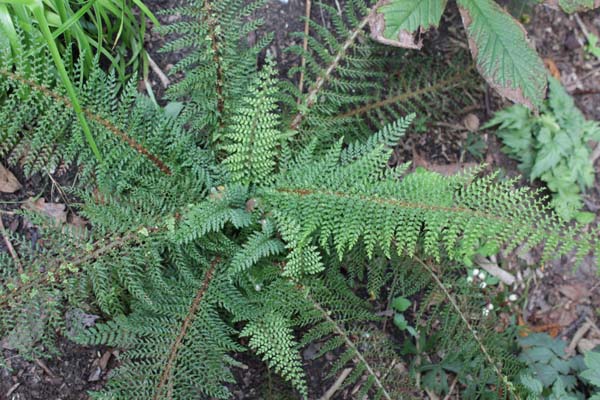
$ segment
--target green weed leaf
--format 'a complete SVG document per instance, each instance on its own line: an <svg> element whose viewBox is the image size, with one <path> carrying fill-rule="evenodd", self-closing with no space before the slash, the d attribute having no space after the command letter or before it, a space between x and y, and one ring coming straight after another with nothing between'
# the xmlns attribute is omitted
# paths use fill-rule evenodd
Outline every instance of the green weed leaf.
<svg viewBox="0 0 600 400"><path fill-rule="evenodd" d="M479 71L489 84L503 96L515 102L523 104L533 109L537 109L541 104L545 96L547 84L547 74L542 61L536 53L527 43L527 39L524 28L515 19L492 0L458 0L459 8L468 35L469 45Z"/></svg>

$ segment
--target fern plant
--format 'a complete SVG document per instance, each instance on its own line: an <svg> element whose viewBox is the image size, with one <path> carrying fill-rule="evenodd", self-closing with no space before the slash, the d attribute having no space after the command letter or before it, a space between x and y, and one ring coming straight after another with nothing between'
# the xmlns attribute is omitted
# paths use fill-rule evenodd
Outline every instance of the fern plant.
<svg viewBox="0 0 600 400"><path fill-rule="evenodd" d="M301 349L317 342L321 347L313 359L332 353L336 360L327 367L330 379L340 376L342 388L356 387L357 397L399 399L421 389L421 382L387 366L380 357L398 355L394 338L377 329L382 322L363 293L368 292L371 298L424 296L413 322L417 338L399 338L407 345L415 340L416 356L415 372L428 373L444 354L463 364L453 372L470 398L517 398L527 389L516 380L521 365L506 345L512 334L489 329L494 320L481 318L482 295L464 281L465 267L482 246L510 251L544 245L544 259L574 252L580 258L597 249L598 232L569 228L532 193L476 169L450 178L428 171L410 172L408 164L389 167L388 159L417 112L442 96L456 96L455 88L468 74L434 82L398 80L380 81L390 65L388 57L376 57L385 48L368 40L365 33L373 8L359 0L347 3L344 17L332 17L336 32L310 21L318 36L307 48L293 47L306 61L303 73L306 91L278 79L273 61L258 62L269 35L249 49L242 38L261 22L247 18L260 3L220 0L214 2L196 1L173 11L190 18L164 30L182 33L168 48L193 45L196 49L175 68L187 76L169 92L173 98L187 99L182 114L174 118L135 92L133 83L120 92L113 83L115 78L96 69L88 80L80 79L81 68L71 72L105 161L99 164L86 146L61 82L41 71L53 70L40 56L21 59L16 69L0 64L3 81L0 113L8 122L2 127L2 154L13 164L27 160L28 172L50 169L62 161L79 163L84 178L74 191L82 200L80 214L91 222L94 230L84 239L54 232L64 246L56 248L50 242L33 249L23 245L16 248L36 261L20 266L18 258L2 258L0 333L22 332L30 321L22 317L42 307L45 325L55 332L68 333L61 316L65 308L79 307L101 313L107 321L71 336L77 341L123 348L121 362L104 391L92 395L99 399L181 399L230 397L242 353L254 353L290 384L301 399L319 396L307 383ZM431 347L423 350L421 340L445 337ZM443 392L432 375L424 384ZM31 356L38 356L40 348L21 346ZM53 337L47 331L44 344L50 347ZM453 346L458 340L465 345L458 353Z"/></svg>

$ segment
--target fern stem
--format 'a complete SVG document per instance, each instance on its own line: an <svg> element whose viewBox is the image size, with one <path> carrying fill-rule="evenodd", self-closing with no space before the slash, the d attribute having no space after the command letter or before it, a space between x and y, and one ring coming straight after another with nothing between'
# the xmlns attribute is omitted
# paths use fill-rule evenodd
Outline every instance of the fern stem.
<svg viewBox="0 0 600 400"><path fill-rule="evenodd" d="M153 154L126 133L120 129L110 121L87 109L79 109L91 120L97 122L135 150L146 157L163 172L168 175L172 174L170 168L159 158ZM75 104L67 98L56 93L46 86L39 84L20 75L4 69L0 69L0 74L5 76L12 80L20 82L34 89L76 111Z"/></svg>
<svg viewBox="0 0 600 400"><path fill-rule="evenodd" d="M464 207L449 207L410 202L396 199L374 196L370 196L323 190L297 188L293 189L289 188L278 188L277 191L301 196L319 195L326 196L333 196L341 198L347 198L356 197L361 200L381 204L385 204L412 209L419 209L432 212L459 213L463 213L478 217L489 219L494 219L498 221L505 221L505 219L492 215L477 211Z"/></svg>
<svg viewBox="0 0 600 400"><path fill-rule="evenodd" d="M316 309L321 312L324 317L328 322L332 324L336 333L342 337L347 346L353 350L359 360L362 362L369 373L373 378L377 386L380 388L385 399L392 400L390 395L385 388L382 383L373 369L358 349L350 339L346 333L329 315L315 300L308 296L308 298L313 304Z"/></svg>
<svg viewBox="0 0 600 400"><path fill-rule="evenodd" d="M108 244L100 246L91 252L81 257L73 259L67 262L60 262L52 268L47 270L44 274L22 285L18 286L13 290L0 298L0 308L6 306L10 300L25 290L48 283L50 276L56 274L66 265L74 267L91 261L111 251L112 250L120 247L132 240L136 239L139 235L138 231L133 231L119 238L113 240ZM146 228L150 231L155 231L157 228ZM95 243L100 243L104 242L104 239L100 239Z"/></svg>
<svg viewBox="0 0 600 400"><path fill-rule="evenodd" d="M194 320L201 302L205 294L212 279L215 268L220 261L220 257L216 257L211 263L209 270L206 272L204 280L191 305L188 313L183 321L180 331L178 335L170 348L169 355L163 370L153 398L155 400L159 400L163 389L169 378L179 349L188 329ZM172 398L172 394L170 390L167 394L168 398Z"/></svg>
<svg viewBox="0 0 600 400"><path fill-rule="evenodd" d="M304 30L303 47L303 51L306 52L308 47L308 42L309 28L311 9L311 0L306 0L305 11L305 21ZM303 92L304 84L304 79L306 63L306 58L304 53L301 59L301 68L299 80L298 90L299 94ZM298 101L300 104L300 97Z"/></svg>
<svg viewBox="0 0 600 400"><path fill-rule="evenodd" d="M321 76L319 76L309 90L307 95L299 108L300 110L293 119L290 126L292 130L297 130L302 122L307 111L315 104L319 92L328 80L343 58L348 50L354 43L356 39L368 23L371 16L375 11L373 7L352 32L325 71Z"/></svg>
<svg viewBox="0 0 600 400"><path fill-rule="evenodd" d="M417 256L414 256L415 260L425 268L432 277L436 283L443 292L446 297L465 324L478 345L483 354L498 376L501 382L505 382L508 390L514 397L515 399L519 400L520 398L510 385L507 378L503 374L489 353L476 331L458 305L455 300L430 266Z"/></svg>
<svg viewBox="0 0 600 400"><path fill-rule="evenodd" d="M203 11L204 12L209 31L209 36L211 43L211 47L213 54L213 59L216 69L216 76L215 89L217 97L217 108L219 123L219 127L222 127L223 123L222 115L224 108L224 102L223 89L224 75L220 56L220 52L216 34L218 27L217 20L212 15L212 8L209 0L205 0Z"/></svg>
<svg viewBox="0 0 600 400"><path fill-rule="evenodd" d="M349 111L343 114L336 116L336 119L346 118L363 114L372 110L400 102L402 102L425 95L429 93L434 93L443 88L450 87L457 84L474 69L472 65L470 67L457 73L448 79L442 80L432 85L413 91L404 93L368 104Z"/></svg>

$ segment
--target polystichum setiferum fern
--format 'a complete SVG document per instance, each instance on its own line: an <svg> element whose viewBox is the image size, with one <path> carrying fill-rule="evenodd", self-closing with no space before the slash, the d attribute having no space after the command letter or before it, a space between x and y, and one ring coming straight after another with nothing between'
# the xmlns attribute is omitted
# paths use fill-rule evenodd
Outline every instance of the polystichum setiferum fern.
<svg viewBox="0 0 600 400"><path fill-rule="evenodd" d="M65 308L81 307L102 312L107 321L74 335L81 342L111 345L123 349L121 363L105 389L93 397L109 399L171 399L228 398L234 386L239 353L250 352L260 357L304 398L320 397L307 383L301 349L316 342L321 348L311 359L336 355L328 370L331 378L345 373L343 387L356 386L357 397L396 399L408 396L410 378L377 357L398 354L393 340L380 330L370 302L360 297L363 283L374 298L387 292L411 296L418 292L424 300L414 318L421 339L443 337L431 350L418 350L416 359L426 360L423 351L443 357L457 340L465 345L451 357L462 366L452 370L469 398L518 397L520 388L513 382L520 365L506 349L511 335L490 329L493 319L481 319L481 295L463 282L464 265L481 248L545 247L544 259L575 251L580 257L597 248L597 232L579 233L554 217L533 194L475 170L449 178L429 171L409 172L407 163L391 169L387 164L392 149L401 139L417 112L433 109L443 96L450 97L471 72L450 71L438 80L386 73L395 60L365 36L371 8L359 0L347 3L343 17L330 9L334 33L313 21L309 49L295 48L305 59L306 91L300 92L291 83L278 80L272 59L256 67L269 34L248 49L242 37L261 22L247 18L259 4L233 0L199 1L174 11L189 19L164 29L182 34L169 48L193 46L194 50L176 67L187 75L169 94L186 102L181 115L172 116L129 89L116 94L112 78L97 70L78 89L105 162L99 165L86 146L59 83L39 70L51 69L39 55L21 59L16 71L2 64L2 153L13 163L26 159L30 172L51 168L62 159L80 163L85 178L76 192L82 200L80 213L94 225L92 233L84 237L65 234L47 224L43 234L57 241L36 248L16 246L26 260L20 273L13 258L3 257L0 326L2 335L26 330L34 309L49 332L41 337L49 346L52 332L66 332L61 316ZM432 374L428 381L412 383L445 392ZM22 350L36 357L36 348L21 344ZM414 367L436 372L421 361Z"/></svg>

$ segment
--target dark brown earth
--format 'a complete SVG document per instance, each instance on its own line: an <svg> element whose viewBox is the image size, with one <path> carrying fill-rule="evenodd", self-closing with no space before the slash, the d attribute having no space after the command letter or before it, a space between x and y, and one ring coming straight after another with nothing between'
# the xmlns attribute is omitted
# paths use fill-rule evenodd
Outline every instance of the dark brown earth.
<svg viewBox="0 0 600 400"><path fill-rule="evenodd" d="M500 266L522 277L517 293L526 297L520 317L523 322L534 329L562 336L569 341L588 318L599 327L600 287L595 261L587 258L581 268L574 272L568 259L560 260L533 273L527 271L528 264L535 264L536 254L531 254L521 258L514 257L501 260ZM600 61L588 55L583 47L585 40L584 29L600 37L600 11L583 13L576 17L542 7L520 9L522 20L530 20L525 25L536 48L543 57L556 66L562 81L588 118L600 120ZM2 350L7 368L0 368L0 400L76 400L88 398L87 391L100 389L105 382L107 373L115 366L113 357L98 374L97 368L102 356L106 359L107 349L78 346L63 338L57 342L61 355L44 360L26 361L10 350ZM429 128L429 132L409 139L414 143L422 163L446 164L452 168L461 162L476 160L465 149L468 134L460 117L439 126ZM299 0L271 0L265 9L259 12L266 22L265 30L275 31L275 38L269 50L276 58L283 74L298 62L297 58L281 50L297 40L289 34L304 29L299 17L305 14L305 3ZM294 393L288 389L289 397L282 395L288 386L255 358L239 360L248 368L237 369L238 387L231 389L237 399L296 399ZM0 195L0 210L10 210L20 207L20 202L31 196L42 193L47 201L62 202L56 186L48 177L38 175L26 181L18 171L13 171L24 185L24 189L14 195ZM482 133L479 137L487 145L482 158L494 168L503 168L507 175L517 175L515 164L500 153L500 146L492 135ZM184 53L158 53L166 39L150 31L145 44L150 55L161 70L167 72ZM333 382L323 378L321 365L311 365L308 370L311 398L318 398ZM600 159L596 161L597 183L586 195L586 207L597 215L600 208ZM477 115L482 122L489 118L490 111L502 106L502 102L488 92L489 102L482 94L481 107L468 112ZM6 228L23 233L32 241L36 234L35 229L25 227L22 221L7 214L1 214ZM451 24L457 19L450 13L446 18L443 34L430 33L432 45L439 45L442 36L450 31L461 37L460 29ZM180 4L181 0L157 0L146 2L154 12ZM158 74L150 71L149 82L155 95L160 99L164 93ZM69 186L74 174L67 172L55 177L58 185ZM314 18L321 18L318 3L314 3L311 11ZM157 16L164 23L174 21L178 16ZM0 252L8 251L4 243L0 241ZM348 391L344 391L337 399L347 399ZM140 90L146 90L145 83L140 82Z"/></svg>

